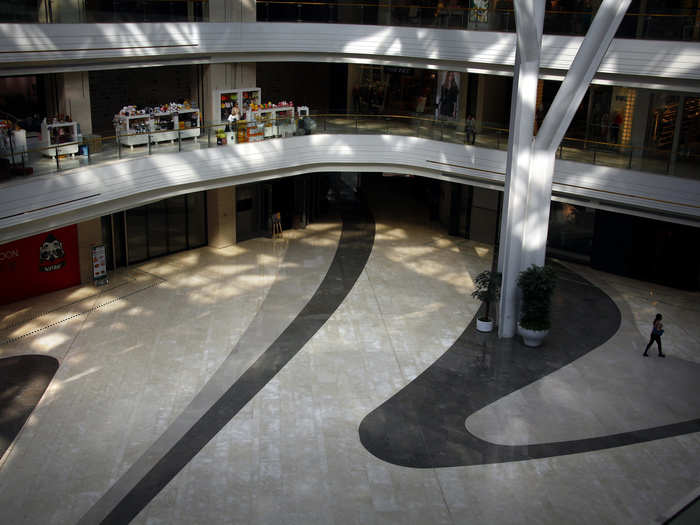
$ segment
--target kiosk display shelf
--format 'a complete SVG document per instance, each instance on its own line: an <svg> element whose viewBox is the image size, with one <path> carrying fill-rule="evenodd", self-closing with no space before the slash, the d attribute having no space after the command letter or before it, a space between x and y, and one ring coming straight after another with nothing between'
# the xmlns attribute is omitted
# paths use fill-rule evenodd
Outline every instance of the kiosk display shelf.
<svg viewBox="0 0 700 525"><path fill-rule="evenodd" d="M148 135L152 130L151 116L146 114L127 116L120 115L118 122L118 129L120 136L120 143L131 147L132 150L135 145L147 144L148 140Z"/></svg>
<svg viewBox="0 0 700 525"><path fill-rule="evenodd" d="M170 141L172 144L177 138L177 132L176 128L177 124L177 114L174 112L154 112L152 115L152 131L153 129L152 141L156 143Z"/></svg>
<svg viewBox="0 0 700 525"><path fill-rule="evenodd" d="M178 134L181 139L192 138L197 141L200 134L200 112L198 108L180 107L170 105L171 111L162 111L142 110L136 111L133 106L126 107L120 114L115 116L115 125L120 135L120 144L132 147L147 144L150 138L152 144L163 142L173 142L178 139ZM131 114L124 114L125 111Z"/></svg>
<svg viewBox="0 0 700 525"><path fill-rule="evenodd" d="M44 156L53 157L57 155L69 155L73 158L79 150L77 126L76 122L69 121L65 122L56 122L48 123L46 117L41 124L41 144L44 149L42 152ZM65 147L60 145L66 143Z"/></svg>
<svg viewBox="0 0 700 525"><path fill-rule="evenodd" d="M254 112L254 117L263 130L263 139L272 138L278 136L278 128L276 120L276 113L275 109L261 109Z"/></svg>
<svg viewBox="0 0 700 525"><path fill-rule="evenodd" d="M294 135L296 128L294 117L295 110L293 106L288 107L276 108L277 136L285 137Z"/></svg>
<svg viewBox="0 0 700 525"><path fill-rule="evenodd" d="M196 143L200 134L200 124L199 109L192 108L194 109L182 109L178 111L177 118L178 128L180 131L181 138L193 138Z"/></svg>
<svg viewBox="0 0 700 525"><path fill-rule="evenodd" d="M264 140L264 125L262 122L252 121L248 121L246 126L246 130L247 142L255 142Z"/></svg>
<svg viewBox="0 0 700 525"><path fill-rule="evenodd" d="M265 139L270 138L293 135L295 130L294 116L295 110L293 106L275 106L271 107L258 109L252 113L252 118L263 126L263 135Z"/></svg>
<svg viewBox="0 0 700 525"><path fill-rule="evenodd" d="M258 105L261 101L261 89L257 87L249 88L228 88L215 91L213 99L214 106L211 115L217 116L219 122L227 121L229 116L233 112L238 119L244 119L247 112L253 104Z"/></svg>
<svg viewBox="0 0 700 525"><path fill-rule="evenodd" d="M27 151L27 145L26 130L22 129L12 129L12 123L7 126L0 125L0 156L7 158L14 164L21 163Z"/></svg>

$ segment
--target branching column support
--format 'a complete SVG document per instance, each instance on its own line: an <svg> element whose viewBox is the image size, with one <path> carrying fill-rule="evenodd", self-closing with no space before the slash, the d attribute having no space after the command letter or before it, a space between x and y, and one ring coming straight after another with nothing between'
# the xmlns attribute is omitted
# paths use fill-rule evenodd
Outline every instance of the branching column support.
<svg viewBox="0 0 700 525"><path fill-rule="evenodd" d="M511 107L511 116L503 215L501 225L498 267L503 276L499 316L499 337L513 337L516 331L519 295L517 284L518 273L532 264L544 265L555 156L556 150L564 135L632 0L603 0L570 68L539 130L537 137L533 136L537 85L541 48L545 0L515 0L517 38L516 57Z"/></svg>

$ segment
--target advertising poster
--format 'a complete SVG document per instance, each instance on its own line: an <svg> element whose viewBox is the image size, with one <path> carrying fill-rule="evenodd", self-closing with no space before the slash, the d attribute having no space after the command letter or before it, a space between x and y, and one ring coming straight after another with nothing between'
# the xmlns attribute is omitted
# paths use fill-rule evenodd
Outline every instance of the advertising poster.
<svg viewBox="0 0 700 525"><path fill-rule="evenodd" d="M105 245L97 245L92 248L93 279L96 284L99 284L105 282L107 278L107 267Z"/></svg>
<svg viewBox="0 0 700 525"><path fill-rule="evenodd" d="M0 245L0 304L6 304L21 299L34 296L79 284L80 280L77 231L77 227L73 225L9 243Z"/></svg>
<svg viewBox="0 0 700 525"><path fill-rule="evenodd" d="M459 104L460 82L461 76L459 72L445 71L438 72L438 86L436 100L436 118L443 120L456 120L459 114Z"/></svg>
<svg viewBox="0 0 700 525"><path fill-rule="evenodd" d="M470 4L469 22L473 24L484 24L488 23L489 4L489 0L471 0Z"/></svg>

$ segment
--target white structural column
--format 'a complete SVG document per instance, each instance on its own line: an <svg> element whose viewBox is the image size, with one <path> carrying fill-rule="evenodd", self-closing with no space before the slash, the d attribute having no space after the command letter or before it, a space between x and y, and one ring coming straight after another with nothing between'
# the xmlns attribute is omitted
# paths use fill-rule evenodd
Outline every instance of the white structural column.
<svg viewBox="0 0 700 525"><path fill-rule="evenodd" d="M204 69L203 90L204 109L205 117L208 123L219 122L220 106L220 101L214 99L214 91L221 89L256 87L256 63L250 63L217 63L206 65ZM256 5L254 0L211 0L207 3L210 22L256 22Z"/></svg>
<svg viewBox="0 0 700 525"><path fill-rule="evenodd" d="M86 70L82 72L67 72L58 75L59 108L59 112L63 114L70 115L73 120L79 123L81 129L80 130L83 135L88 135L92 133L92 129L89 74Z"/></svg>
<svg viewBox="0 0 700 525"><path fill-rule="evenodd" d="M499 337L511 337L515 335L518 295L516 283L521 264L528 198L536 98L544 11L544 0L522 0L515 3L516 25L517 31L515 69L511 105L510 128L502 220L501 225L498 268L503 274L503 281L500 304L499 319Z"/></svg>
<svg viewBox="0 0 700 525"><path fill-rule="evenodd" d="M535 139L533 132L537 78L540 57L544 0L521 0L515 2L517 41L515 79L513 88L508 159L498 267L503 274L503 284L500 303L499 332L500 337L513 337L516 331L519 293L517 286L518 273L533 264L543 265L545 257L555 153L595 73L600 65L631 0L604 0L601 5L553 102Z"/></svg>

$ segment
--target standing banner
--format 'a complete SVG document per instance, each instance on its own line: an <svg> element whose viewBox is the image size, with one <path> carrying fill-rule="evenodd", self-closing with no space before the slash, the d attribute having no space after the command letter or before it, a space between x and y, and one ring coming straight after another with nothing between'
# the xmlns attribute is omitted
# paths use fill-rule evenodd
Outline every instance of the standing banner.
<svg viewBox="0 0 700 525"><path fill-rule="evenodd" d="M0 304L5 304L22 299L80 284L80 273L78 247L77 225L73 225L8 243L0 246Z"/></svg>
<svg viewBox="0 0 700 525"><path fill-rule="evenodd" d="M92 248L93 279L95 284L100 285L107 283L107 268L105 246L103 245L92 246Z"/></svg>

